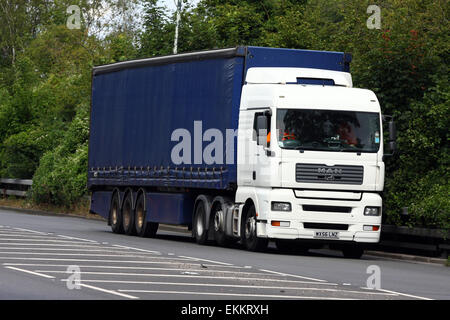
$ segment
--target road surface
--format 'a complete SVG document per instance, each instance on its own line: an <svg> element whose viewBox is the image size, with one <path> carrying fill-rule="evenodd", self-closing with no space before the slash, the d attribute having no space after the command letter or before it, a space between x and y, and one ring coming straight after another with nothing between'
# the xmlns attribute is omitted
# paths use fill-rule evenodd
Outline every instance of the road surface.
<svg viewBox="0 0 450 320"><path fill-rule="evenodd" d="M187 233L159 229L156 239L142 238L113 234L105 222L67 216L39 215L0 209L0 299L108 300L112 299L135 300L141 299L162 300L223 300L275 300L358 299L405 300L450 299L450 268L434 264L403 262L365 255L360 260L344 259L339 251L316 250L304 255L279 253L271 243L265 253L254 253L243 250L237 245L232 248L223 248L210 245L204 246L197 245ZM379 284L379 289L368 289L374 284Z"/></svg>

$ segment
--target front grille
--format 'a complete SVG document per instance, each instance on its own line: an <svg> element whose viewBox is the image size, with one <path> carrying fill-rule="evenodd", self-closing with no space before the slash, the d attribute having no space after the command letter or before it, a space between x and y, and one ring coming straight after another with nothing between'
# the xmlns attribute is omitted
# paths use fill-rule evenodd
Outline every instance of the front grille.
<svg viewBox="0 0 450 320"><path fill-rule="evenodd" d="M350 213L352 209L351 207L332 206L314 205L303 205L302 207L304 211L308 211L325 212L329 212L346 213Z"/></svg>
<svg viewBox="0 0 450 320"><path fill-rule="evenodd" d="M348 224L339 224L319 223L304 223L304 228L309 229L331 230L348 230Z"/></svg>
<svg viewBox="0 0 450 320"><path fill-rule="evenodd" d="M328 166L321 164L304 164L296 163L296 182L340 184L348 184L361 185L363 182L364 166L354 166L344 165Z"/></svg>

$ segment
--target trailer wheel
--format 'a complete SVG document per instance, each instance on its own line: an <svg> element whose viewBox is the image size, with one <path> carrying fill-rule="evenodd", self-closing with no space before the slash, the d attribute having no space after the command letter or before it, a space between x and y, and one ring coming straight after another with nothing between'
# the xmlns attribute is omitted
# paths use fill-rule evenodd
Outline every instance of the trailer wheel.
<svg viewBox="0 0 450 320"><path fill-rule="evenodd" d="M147 222L147 210L145 206L145 201L144 194L140 193L137 200L136 204L135 215L135 226L137 235L141 237L153 237L156 235L159 224L151 222Z"/></svg>
<svg viewBox="0 0 450 320"><path fill-rule="evenodd" d="M254 206L252 205L247 212L241 226L241 234L242 242L245 248L250 251L261 251L265 250L268 244L268 238L258 238L256 230L257 225L256 220L256 211Z"/></svg>
<svg viewBox="0 0 450 320"><path fill-rule="evenodd" d="M117 233L120 234L124 232L122 223L122 219L120 207L119 195L116 191L113 195L111 202L110 211L110 218L109 216L111 228L113 232L113 233Z"/></svg>
<svg viewBox="0 0 450 320"><path fill-rule="evenodd" d="M197 243L202 245L206 243L208 236L208 231L205 224L205 205L203 201L199 201L197 207L196 206L193 222L193 235Z"/></svg>
<svg viewBox="0 0 450 320"><path fill-rule="evenodd" d="M126 196L123 203L122 210L122 219L123 227L125 234L129 235L133 235L136 233L134 220L135 216L133 208L133 205L131 193L130 191Z"/></svg>

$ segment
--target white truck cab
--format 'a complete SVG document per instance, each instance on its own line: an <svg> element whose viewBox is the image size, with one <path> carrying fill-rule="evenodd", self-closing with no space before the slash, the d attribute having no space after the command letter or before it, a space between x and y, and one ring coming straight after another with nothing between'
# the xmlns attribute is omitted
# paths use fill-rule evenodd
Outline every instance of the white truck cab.
<svg viewBox="0 0 450 320"><path fill-rule="evenodd" d="M383 135L381 109L376 95L370 90L353 88L350 73L326 70L295 68L249 68L242 92L239 119L238 144L238 185L235 202L239 205L239 213L235 213L234 235L242 238L251 237L252 230L256 236L253 249L257 249L258 241L263 242L269 239L278 239L277 246L281 247L287 242L282 240L311 240L318 243L376 243L380 239L382 198L379 193L383 190L385 167L383 161ZM363 253L361 247L354 245L344 250L344 254L357 257ZM248 213L249 208L254 208L254 213Z"/></svg>

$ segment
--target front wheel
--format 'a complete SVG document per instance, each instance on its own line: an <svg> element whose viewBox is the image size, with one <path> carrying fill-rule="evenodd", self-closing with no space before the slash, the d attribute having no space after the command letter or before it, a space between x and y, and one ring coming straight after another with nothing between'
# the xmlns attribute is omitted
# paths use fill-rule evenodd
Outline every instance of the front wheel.
<svg viewBox="0 0 450 320"><path fill-rule="evenodd" d="M265 250L268 244L268 238L261 238L257 237L256 227L257 228L255 207L253 205L248 211L243 221L241 228L241 235L242 241L244 248L250 251L261 251Z"/></svg>

